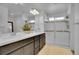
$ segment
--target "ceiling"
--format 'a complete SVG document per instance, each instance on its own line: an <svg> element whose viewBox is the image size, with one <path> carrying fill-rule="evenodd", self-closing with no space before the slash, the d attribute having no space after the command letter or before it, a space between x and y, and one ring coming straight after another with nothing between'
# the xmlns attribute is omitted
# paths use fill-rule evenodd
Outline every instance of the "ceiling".
<svg viewBox="0 0 79 59"><path fill-rule="evenodd" d="M61 3L20 3L16 4L12 3L3 3L1 4L0 2L0 5L4 5L4 6L8 7L9 14L13 13L14 14L19 16L23 14L28 15L33 15L29 13L29 11L31 8L35 8L36 9L40 12L43 12L47 14L47 15L51 15L59 13L66 12L68 11L68 8L69 4Z"/></svg>

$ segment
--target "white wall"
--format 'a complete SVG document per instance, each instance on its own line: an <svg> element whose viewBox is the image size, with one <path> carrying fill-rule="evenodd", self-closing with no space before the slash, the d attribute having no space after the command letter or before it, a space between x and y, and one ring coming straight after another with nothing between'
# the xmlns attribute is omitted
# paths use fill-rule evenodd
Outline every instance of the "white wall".
<svg viewBox="0 0 79 59"><path fill-rule="evenodd" d="M66 16L67 15L67 11L62 12L64 11L57 13L49 15L47 16L50 17L59 17Z"/></svg>
<svg viewBox="0 0 79 59"><path fill-rule="evenodd" d="M73 9L75 9L74 13L75 11L74 15L75 13L74 18L74 22L75 30L74 28L75 32L75 41L74 39L75 43L74 41L75 45L74 43L75 47L74 45L75 53L75 54L79 54L79 4L74 4L75 8Z"/></svg>
<svg viewBox="0 0 79 59"><path fill-rule="evenodd" d="M3 6L0 6L0 33L7 33L8 31L8 25L7 27L8 23L8 8Z"/></svg>
<svg viewBox="0 0 79 59"><path fill-rule="evenodd" d="M71 4L71 5L70 9L71 7L70 13L70 17L69 15L70 21L70 48L73 50L75 50L76 54L79 54L79 35L78 37L79 33L79 24L78 26L79 20L79 4Z"/></svg>
<svg viewBox="0 0 79 59"><path fill-rule="evenodd" d="M70 15L70 45L71 49L75 51L75 54L79 54L79 4L71 4L71 5L70 9L71 7Z"/></svg>
<svg viewBox="0 0 79 59"><path fill-rule="evenodd" d="M14 25L14 32L18 32L22 31L22 28L25 22L22 16L18 17L13 19Z"/></svg>
<svg viewBox="0 0 79 59"><path fill-rule="evenodd" d="M74 18L75 20L74 16L76 15L74 13L75 9L74 11L75 7L74 4L71 4L70 7L70 13L69 17L70 21L69 19L70 25L70 47L73 51L74 49L74 38L75 40L74 35Z"/></svg>
<svg viewBox="0 0 79 59"><path fill-rule="evenodd" d="M39 15L36 15L35 18L35 29L33 30L38 31L44 32L44 18L43 14Z"/></svg>

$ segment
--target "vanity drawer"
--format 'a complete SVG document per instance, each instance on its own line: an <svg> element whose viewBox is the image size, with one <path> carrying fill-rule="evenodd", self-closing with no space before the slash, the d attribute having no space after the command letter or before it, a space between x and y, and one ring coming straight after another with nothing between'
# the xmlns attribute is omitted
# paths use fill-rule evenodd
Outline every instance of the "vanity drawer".
<svg viewBox="0 0 79 59"><path fill-rule="evenodd" d="M34 42L33 42L29 44L24 46L23 49L23 55L33 55L34 53Z"/></svg>
<svg viewBox="0 0 79 59"><path fill-rule="evenodd" d="M31 42L32 41L34 40L31 39L25 39L23 40L9 44L4 46L0 47L0 54L3 55L9 54L11 52L17 49L18 49L23 46Z"/></svg>
<svg viewBox="0 0 79 59"><path fill-rule="evenodd" d="M42 49L45 44L45 33L41 35L40 36L40 49Z"/></svg>
<svg viewBox="0 0 79 59"><path fill-rule="evenodd" d="M33 48L34 44L32 41L31 43L30 43L27 45L23 46L20 48L8 54L11 55L33 55L34 53L34 46Z"/></svg>
<svg viewBox="0 0 79 59"><path fill-rule="evenodd" d="M10 55L23 55L23 48L19 48L21 49L17 49L16 51L12 51L14 52L7 54Z"/></svg>

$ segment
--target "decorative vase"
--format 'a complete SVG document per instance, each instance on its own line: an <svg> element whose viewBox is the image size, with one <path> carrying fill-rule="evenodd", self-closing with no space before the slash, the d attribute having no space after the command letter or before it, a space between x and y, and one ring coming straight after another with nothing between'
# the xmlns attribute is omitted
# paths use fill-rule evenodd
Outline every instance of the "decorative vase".
<svg viewBox="0 0 79 59"><path fill-rule="evenodd" d="M30 33L31 32L30 29L31 31L31 27L29 23L25 22L24 26L22 27L24 28L22 28L25 33Z"/></svg>

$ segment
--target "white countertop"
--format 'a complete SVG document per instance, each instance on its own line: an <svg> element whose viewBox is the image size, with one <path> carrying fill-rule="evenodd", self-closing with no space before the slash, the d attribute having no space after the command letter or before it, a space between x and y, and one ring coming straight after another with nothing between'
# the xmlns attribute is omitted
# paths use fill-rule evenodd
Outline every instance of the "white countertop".
<svg viewBox="0 0 79 59"><path fill-rule="evenodd" d="M0 37L0 46L1 46L15 42L25 39L38 35L43 33L45 32L34 32L28 33L20 32L15 33L17 34L13 33L10 33L4 34L1 36Z"/></svg>

